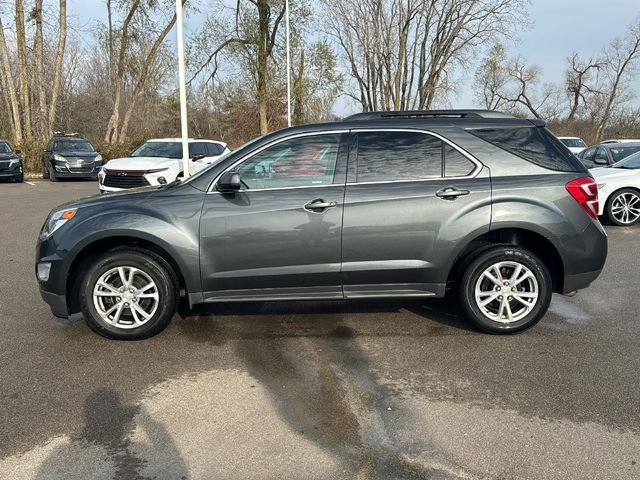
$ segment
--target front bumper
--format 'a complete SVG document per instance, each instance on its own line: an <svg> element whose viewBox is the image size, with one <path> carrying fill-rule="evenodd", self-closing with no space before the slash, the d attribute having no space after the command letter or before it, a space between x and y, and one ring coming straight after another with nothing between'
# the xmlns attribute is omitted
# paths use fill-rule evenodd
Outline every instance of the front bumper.
<svg viewBox="0 0 640 480"><path fill-rule="evenodd" d="M10 168L6 168L0 169L0 180L15 180L21 178L23 175L22 165L18 165Z"/></svg>
<svg viewBox="0 0 640 480"><path fill-rule="evenodd" d="M69 315L67 307L65 295L57 294L45 291L41 285L40 289L40 293L43 299L49 306L53 315L59 318L68 318Z"/></svg>

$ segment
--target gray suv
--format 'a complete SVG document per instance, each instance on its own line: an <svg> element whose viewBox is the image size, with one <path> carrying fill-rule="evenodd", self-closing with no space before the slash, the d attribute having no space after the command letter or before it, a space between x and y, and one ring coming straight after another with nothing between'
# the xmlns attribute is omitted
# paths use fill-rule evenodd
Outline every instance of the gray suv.
<svg viewBox="0 0 640 480"><path fill-rule="evenodd" d="M448 292L458 296L462 311L481 330L493 333L513 333L533 326L546 312L553 292L570 294L589 285L601 273L607 254L607 237L598 220L597 186L585 168L545 127L542 121L518 119L488 110L359 113L340 122L294 127L263 136L230 153L224 160L183 182L72 202L52 210L39 235L35 268L42 295L57 317L82 311L89 326L99 334L118 339L140 339L159 333L173 317L181 295L192 305L210 302L341 299L391 297L442 297Z"/></svg>

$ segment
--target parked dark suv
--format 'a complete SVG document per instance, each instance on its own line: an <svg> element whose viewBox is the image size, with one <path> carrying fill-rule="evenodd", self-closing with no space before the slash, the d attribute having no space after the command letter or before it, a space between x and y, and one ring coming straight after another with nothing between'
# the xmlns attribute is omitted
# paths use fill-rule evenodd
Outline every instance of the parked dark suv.
<svg viewBox="0 0 640 480"><path fill-rule="evenodd" d="M0 139L0 180L9 180L20 183L23 182L23 163L19 156L21 150L17 149L15 150L5 141Z"/></svg>
<svg viewBox="0 0 640 480"><path fill-rule="evenodd" d="M56 135L49 141L42 155L42 170L43 178L49 178L53 183L61 178L86 178L97 179L98 173L102 166L103 160L100 153L89 141L74 134Z"/></svg>
<svg viewBox="0 0 640 480"><path fill-rule="evenodd" d="M182 183L72 202L54 209L44 223L37 247L36 270L42 295L57 317L82 311L91 329L110 338L133 339L148 337L161 331L173 317L180 294L191 304L233 301L373 298L382 297L443 297L448 289L458 292L460 304L467 317L483 330L494 333L512 333L534 325L546 312L553 292L568 294L588 286L602 270L607 252L607 237L598 220L597 186L579 161L539 121L518 119L491 111L420 111L359 114L339 122L289 128L258 138L228 155L225 159Z"/></svg>

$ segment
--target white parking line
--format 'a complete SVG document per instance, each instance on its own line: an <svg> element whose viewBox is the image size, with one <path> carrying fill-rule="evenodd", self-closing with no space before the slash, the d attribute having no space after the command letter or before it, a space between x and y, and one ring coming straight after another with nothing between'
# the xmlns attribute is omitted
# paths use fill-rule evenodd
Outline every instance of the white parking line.
<svg viewBox="0 0 640 480"><path fill-rule="evenodd" d="M32 186L36 186L36 184L28 181L24 181L24 183L26 183Z"/></svg>

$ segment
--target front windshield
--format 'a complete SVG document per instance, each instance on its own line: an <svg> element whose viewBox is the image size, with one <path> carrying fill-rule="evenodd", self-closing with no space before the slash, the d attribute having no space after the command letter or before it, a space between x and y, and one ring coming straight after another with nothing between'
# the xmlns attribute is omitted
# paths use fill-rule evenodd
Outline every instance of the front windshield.
<svg viewBox="0 0 640 480"><path fill-rule="evenodd" d="M53 151L58 152L95 152L94 147L88 142L84 140L55 140L53 147Z"/></svg>
<svg viewBox="0 0 640 480"><path fill-rule="evenodd" d="M4 142L0 142L0 153L4 154L7 153L12 153L12 150L8 144Z"/></svg>
<svg viewBox="0 0 640 480"><path fill-rule="evenodd" d="M640 169L640 152L631 155L627 157L623 160L611 166L615 168L634 169Z"/></svg>
<svg viewBox="0 0 640 480"><path fill-rule="evenodd" d="M561 139L561 141L565 146L573 148L586 148L586 145L582 140L578 139Z"/></svg>
<svg viewBox="0 0 640 480"><path fill-rule="evenodd" d="M158 142L154 141L152 142L146 142L132 152L131 157L155 157L177 159L182 159L182 144L179 142Z"/></svg>
<svg viewBox="0 0 640 480"><path fill-rule="evenodd" d="M627 146L625 147L618 147L610 148L611 154L615 162L619 161L637 152L640 152L640 146Z"/></svg>

